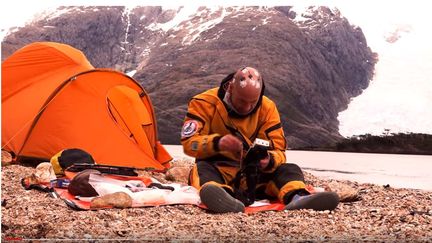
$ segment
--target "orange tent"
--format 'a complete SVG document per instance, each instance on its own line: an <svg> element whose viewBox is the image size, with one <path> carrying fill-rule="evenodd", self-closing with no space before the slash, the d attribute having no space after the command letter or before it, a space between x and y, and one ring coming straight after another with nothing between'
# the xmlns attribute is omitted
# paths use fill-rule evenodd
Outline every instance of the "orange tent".
<svg viewBox="0 0 432 243"><path fill-rule="evenodd" d="M2 148L17 156L18 160L28 158L39 159L47 161L56 153L66 148L80 148L90 153L98 164L135 167L136 168L152 168L158 170L163 170L169 167L169 162L172 158L158 141L155 115L149 96L135 80L117 71L106 69L96 69L91 65L82 52L68 45L50 42L36 42L18 50L2 63Z"/></svg>

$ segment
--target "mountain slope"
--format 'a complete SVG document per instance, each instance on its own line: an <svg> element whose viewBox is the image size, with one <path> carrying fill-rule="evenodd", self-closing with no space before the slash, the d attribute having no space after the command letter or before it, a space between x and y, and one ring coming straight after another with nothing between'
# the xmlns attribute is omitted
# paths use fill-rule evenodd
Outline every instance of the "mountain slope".
<svg viewBox="0 0 432 243"><path fill-rule="evenodd" d="M123 7L63 7L56 12L46 16L8 36L2 44L3 60L16 49L34 41L56 41L69 44L83 51L94 66L114 68L126 72L131 72L150 94L157 115L160 137L163 143L179 144L179 133L189 100L193 95L215 86L229 73L242 66L252 66L261 71L266 82L266 95L276 102L280 111L288 143L291 148L332 144L341 139L338 129L337 113L346 108L351 98L360 94L369 84L377 58L367 45L361 29L352 26L338 11L323 7L312 7L300 15L288 7L265 8L261 7L192 8L166 9L159 7L137 7L130 9Z"/></svg>

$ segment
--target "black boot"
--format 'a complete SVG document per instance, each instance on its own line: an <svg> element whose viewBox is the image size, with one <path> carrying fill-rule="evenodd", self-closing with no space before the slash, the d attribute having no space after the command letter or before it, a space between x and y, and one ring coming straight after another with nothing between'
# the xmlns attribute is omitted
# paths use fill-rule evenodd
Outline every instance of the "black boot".
<svg viewBox="0 0 432 243"><path fill-rule="evenodd" d="M329 210L334 210L337 206L339 202L339 197L337 193L333 192L320 192L317 193L306 195L295 194L290 202L285 206L285 210L309 209L320 211Z"/></svg>
<svg viewBox="0 0 432 243"><path fill-rule="evenodd" d="M202 203L206 205L208 209L212 211L217 213L238 212L245 212L245 207L243 203L233 197L221 187L213 184L205 184L201 189L199 194L201 199Z"/></svg>

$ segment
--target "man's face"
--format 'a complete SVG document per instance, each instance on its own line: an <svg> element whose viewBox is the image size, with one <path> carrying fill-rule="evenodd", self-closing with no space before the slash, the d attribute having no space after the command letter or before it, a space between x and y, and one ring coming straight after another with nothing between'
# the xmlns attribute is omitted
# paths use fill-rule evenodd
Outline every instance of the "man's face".
<svg viewBox="0 0 432 243"><path fill-rule="evenodd" d="M230 86L231 102L232 105L237 112L241 115L245 115L249 113L254 109L258 102L260 97L261 89L262 88L258 88L251 86L242 87L240 86L235 84L231 84Z"/></svg>

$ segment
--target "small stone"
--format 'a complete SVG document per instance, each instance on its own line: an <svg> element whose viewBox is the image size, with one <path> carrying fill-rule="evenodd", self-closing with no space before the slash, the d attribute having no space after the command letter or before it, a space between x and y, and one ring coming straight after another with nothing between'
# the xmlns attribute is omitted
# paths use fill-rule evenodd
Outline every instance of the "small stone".
<svg viewBox="0 0 432 243"><path fill-rule="evenodd" d="M12 161L12 156L9 152L2 150L1 153L1 164L4 165L9 165Z"/></svg>

